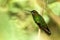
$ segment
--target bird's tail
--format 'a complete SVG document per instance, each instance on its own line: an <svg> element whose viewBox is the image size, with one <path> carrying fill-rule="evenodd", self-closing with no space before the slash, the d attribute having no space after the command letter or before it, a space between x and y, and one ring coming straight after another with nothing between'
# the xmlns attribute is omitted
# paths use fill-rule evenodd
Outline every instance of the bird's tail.
<svg viewBox="0 0 60 40"><path fill-rule="evenodd" d="M41 27L40 23L39 25L38 23L40 30L41 28L44 32L45 30L45 34L46 33L49 35L51 35L51 32L48 27Z"/></svg>

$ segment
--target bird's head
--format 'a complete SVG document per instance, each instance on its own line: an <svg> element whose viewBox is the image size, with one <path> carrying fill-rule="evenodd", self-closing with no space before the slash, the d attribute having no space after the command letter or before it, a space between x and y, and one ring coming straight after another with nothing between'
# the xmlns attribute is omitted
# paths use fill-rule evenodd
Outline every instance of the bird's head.
<svg viewBox="0 0 60 40"><path fill-rule="evenodd" d="M35 10L31 10L33 11L29 11L31 12L33 16L37 16L38 14L39 13Z"/></svg>

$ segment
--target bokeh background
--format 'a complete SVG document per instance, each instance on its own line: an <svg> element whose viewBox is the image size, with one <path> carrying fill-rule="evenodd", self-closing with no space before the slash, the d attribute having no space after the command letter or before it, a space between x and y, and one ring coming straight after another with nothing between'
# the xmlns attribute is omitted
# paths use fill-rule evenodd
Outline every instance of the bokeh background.
<svg viewBox="0 0 60 40"><path fill-rule="evenodd" d="M0 40L60 40L60 0L0 0ZM50 36L45 33L44 31L40 30L34 21L32 17L31 13L27 12L29 11L33 11L31 10L36 10L41 16L42 14L42 16L47 24L49 28L51 31L51 35Z"/></svg>

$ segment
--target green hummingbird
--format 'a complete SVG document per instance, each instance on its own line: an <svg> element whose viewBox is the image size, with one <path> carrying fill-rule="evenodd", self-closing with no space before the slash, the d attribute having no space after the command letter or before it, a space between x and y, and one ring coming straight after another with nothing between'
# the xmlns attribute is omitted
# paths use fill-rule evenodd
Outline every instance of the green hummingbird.
<svg viewBox="0 0 60 40"><path fill-rule="evenodd" d="M48 33L46 34L51 35L51 32L48 27L42 16L38 14L39 13L35 10L33 10L29 12L33 13L32 14L33 19L38 26L41 30L45 31L45 33Z"/></svg>

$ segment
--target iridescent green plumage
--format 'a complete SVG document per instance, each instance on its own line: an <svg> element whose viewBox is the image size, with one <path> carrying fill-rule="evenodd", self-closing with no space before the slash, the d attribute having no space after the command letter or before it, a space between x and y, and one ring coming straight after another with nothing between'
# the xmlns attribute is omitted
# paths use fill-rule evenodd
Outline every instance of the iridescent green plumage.
<svg viewBox="0 0 60 40"><path fill-rule="evenodd" d="M31 11L33 18L35 22L39 27L39 28L43 30L48 34L50 35L51 33L49 29L42 16L38 14L38 12L34 10L32 11Z"/></svg>

